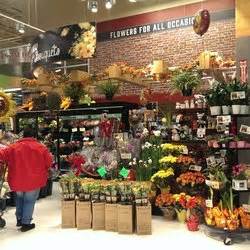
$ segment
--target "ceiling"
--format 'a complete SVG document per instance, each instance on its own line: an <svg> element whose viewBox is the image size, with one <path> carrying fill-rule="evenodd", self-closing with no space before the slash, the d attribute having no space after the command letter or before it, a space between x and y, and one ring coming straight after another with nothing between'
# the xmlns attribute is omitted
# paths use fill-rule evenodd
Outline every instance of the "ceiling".
<svg viewBox="0 0 250 250"><path fill-rule="evenodd" d="M4 14L42 29L47 30L69 24L77 23L83 21L101 21L113 19L157 10L195 2L200 2L203 0L136 0L139 2L132 3L127 0L116 0L116 3L111 10L106 10L104 6L103 0L98 0L99 6L99 10L97 14L94 14L87 10L87 0L0 0L0 13ZM39 32L36 31L27 27L25 34L21 35L16 29L16 23L0 16L0 49L8 47L11 47L25 44L31 41Z"/></svg>

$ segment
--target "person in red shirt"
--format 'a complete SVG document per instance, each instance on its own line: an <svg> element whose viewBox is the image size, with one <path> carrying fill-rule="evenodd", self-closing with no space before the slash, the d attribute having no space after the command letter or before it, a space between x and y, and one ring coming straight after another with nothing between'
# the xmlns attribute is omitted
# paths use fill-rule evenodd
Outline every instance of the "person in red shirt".
<svg viewBox="0 0 250 250"><path fill-rule="evenodd" d="M45 186L47 181L49 168L52 166L52 156L46 147L34 138L34 130L29 126L24 129L23 134L24 138L19 140L15 143L6 148L0 150L0 160L6 163L8 167L8 182L11 190L16 192L16 209L17 227L21 227L21 231L24 232L35 228L35 224L31 222L35 204L41 188Z"/></svg>

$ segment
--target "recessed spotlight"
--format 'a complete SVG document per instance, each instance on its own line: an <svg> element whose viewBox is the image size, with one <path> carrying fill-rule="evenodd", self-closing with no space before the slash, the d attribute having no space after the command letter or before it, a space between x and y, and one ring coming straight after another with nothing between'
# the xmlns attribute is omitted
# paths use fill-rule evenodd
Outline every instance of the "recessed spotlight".
<svg viewBox="0 0 250 250"><path fill-rule="evenodd" d="M115 1L113 0L105 0L105 5L106 9L110 9L114 6L112 5L115 4Z"/></svg>
<svg viewBox="0 0 250 250"><path fill-rule="evenodd" d="M93 13L97 13L98 11L98 2L96 1L88 1L88 9Z"/></svg>
<svg viewBox="0 0 250 250"><path fill-rule="evenodd" d="M129 0L129 2L133 3L137 2L137 0Z"/></svg>

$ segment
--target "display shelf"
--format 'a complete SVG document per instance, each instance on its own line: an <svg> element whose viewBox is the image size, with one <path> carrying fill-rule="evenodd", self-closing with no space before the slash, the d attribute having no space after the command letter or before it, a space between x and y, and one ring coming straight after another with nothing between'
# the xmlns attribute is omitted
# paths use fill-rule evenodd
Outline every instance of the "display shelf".
<svg viewBox="0 0 250 250"><path fill-rule="evenodd" d="M208 143L204 140L184 140L176 141L163 139L164 144L165 143L169 143L182 144L197 144L201 143L202 144L206 144Z"/></svg>
<svg viewBox="0 0 250 250"><path fill-rule="evenodd" d="M240 117L238 118L245 117L250 117L250 114L226 114L228 115L223 114L217 115L213 115L209 114L209 116L213 117L222 116L230 116L235 118Z"/></svg>

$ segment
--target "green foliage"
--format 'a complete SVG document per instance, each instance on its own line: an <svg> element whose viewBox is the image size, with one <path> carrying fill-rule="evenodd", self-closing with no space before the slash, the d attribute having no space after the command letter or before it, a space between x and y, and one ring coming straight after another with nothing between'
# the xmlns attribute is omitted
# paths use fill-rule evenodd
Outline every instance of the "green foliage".
<svg viewBox="0 0 250 250"><path fill-rule="evenodd" d="M98 85L98 89L102 95L103 93L107 98L112 99L114 95L118 92L119 88L119 85L117 81L113 81L110 79L104 81L102 81L101 84Z"/></svg>
<svg viewBox="0 0 250 250"><path fill-rule="evenodd" d="M201 79L199 74L195 72L189 71L180 71L176 73L175 73L173 77L172 76L172 80L176 89L182 91L188 89L195 89L201 83Z"/></svg>
<svg viewBox="0 0 250 250"><path fill-rule="evenodd" d="M67 83L64 87L64 89L63 89L65 97L70 97L72 101L78 102L81 97L85 95L85 92L81 82L70 82L72 83Z"/></svg>

